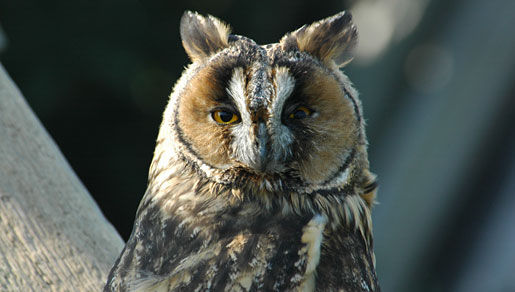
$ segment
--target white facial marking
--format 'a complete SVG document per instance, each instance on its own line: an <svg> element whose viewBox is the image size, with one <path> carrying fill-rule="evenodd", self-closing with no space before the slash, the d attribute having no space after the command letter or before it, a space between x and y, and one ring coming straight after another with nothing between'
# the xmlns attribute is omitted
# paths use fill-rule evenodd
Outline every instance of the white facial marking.
<svg viewBox="0 0 515 292"><path fill-rule="evenodd" d="M243 123L250 125L251 119L247 106L247 98L245 94L245 77L243 72L243 68L239 67L233 70L233 74L229 82L229 86L226 91L236 104L241 117Z"/></svg>
<svg viewBox="0 0 515 292"><path fill-rule="evenodd" d="M233 157L243 163L250 165L254 165L258 156L256 147L253 147L253 140L251 134L251 117L247 105L247 98L245 94L245 77L243 72L243 68L235 68L227 89L227 93L234 101L238 109L241 118L241 122L231 127L231 131L234 139L231 146L233 153Z"/></svg>
<svg viewBox="0 0 515 292"><path fill-rule="evenodd" d="M295 84L295 80L290 74L287 68L283 67L279 67L276 71L275 80L276 93L269 110L271 127L271 134L273 143L272 148L274 155L274 160L278 160L287 156L291 155L290 145L293 140L293 136L290 130L281 122L284 104L293 91Z"/></svg>

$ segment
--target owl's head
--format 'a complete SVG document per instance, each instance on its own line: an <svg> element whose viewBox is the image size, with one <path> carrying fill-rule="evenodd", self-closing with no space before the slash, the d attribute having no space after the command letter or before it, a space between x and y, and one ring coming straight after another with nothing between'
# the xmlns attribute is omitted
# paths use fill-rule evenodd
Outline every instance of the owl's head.
<svg viewBox="0 0 515 292"><path fill-rule="evenodd" d="M210 180L223 184L244 185L269 190L282 190L294 187L310 191L343 186L353 180L359 180L360 173L368 169L365 135L360 103L356 93L347 77L338 69L351 59L351 51L357 40L357 32L349 13L344 12L303 27L286 35L277 43L260 46L249 38L231 34L228 26L212 16L205 17L193 12L186 12L182 18L180 31L183 45L192 62L176 85L165 113L158 141L159 155L182 161Z"/></svg>

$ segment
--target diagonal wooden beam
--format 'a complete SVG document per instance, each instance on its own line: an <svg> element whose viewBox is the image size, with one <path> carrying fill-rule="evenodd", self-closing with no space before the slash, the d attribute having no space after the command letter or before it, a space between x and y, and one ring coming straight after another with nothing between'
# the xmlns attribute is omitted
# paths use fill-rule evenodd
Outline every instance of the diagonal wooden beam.
<svg viewBox="0 0 515 292"><path fill-rule="evenodd" d="M107 273L123 246L123 241L113 227L106 219L88 192L73 171L47 132L31 110L18 89L0 64L0 291L99 291L104 284Z"/></svg>

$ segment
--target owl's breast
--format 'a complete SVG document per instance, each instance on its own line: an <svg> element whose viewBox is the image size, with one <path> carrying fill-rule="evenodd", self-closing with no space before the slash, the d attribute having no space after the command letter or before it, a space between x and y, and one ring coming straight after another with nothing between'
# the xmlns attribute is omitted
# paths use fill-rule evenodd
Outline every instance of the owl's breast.
<svg viewBox="0 0 515 292"><path fill-rule="evenodd" d="M118 265L118 276L132 278L125 286L132 287L162 288L166 291L178 290L187 291L248 291L252 290L267 291L284 291L302 289L313 290L315 282L314 275L319 261L326 219L319 215L284 215L280 213L256 212L255 205L249 206L243 204L228 208L224 211L215 214L199 211L196 217L183 217L179 215L162 216L162 210L155 205L149 205L147 210L140 212L140 217Z"/></svg>

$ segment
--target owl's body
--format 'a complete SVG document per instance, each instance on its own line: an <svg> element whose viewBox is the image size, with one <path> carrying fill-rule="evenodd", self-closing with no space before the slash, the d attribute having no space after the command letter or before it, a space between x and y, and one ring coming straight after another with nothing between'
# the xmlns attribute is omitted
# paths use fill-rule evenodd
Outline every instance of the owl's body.
<svg viewBox="0 0 515 292"><path fill-rule="evenodd" d="M286 35L279 43L261 46L244 37L229 34L229 28L215 18L187 12L181 21L181 34L184 46L193 63L185 71L175 87L165 111L149 176L149 185L138 210L132 234L109 276L106 291L378 291L372 243L370 210L375 194L375 178L368 170L367 146L360 103L349 81L339 70L339 66L349 60L349 53L356 41L357 34L349 14L341 13Z"/></svg>

